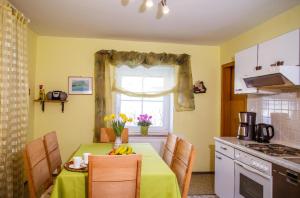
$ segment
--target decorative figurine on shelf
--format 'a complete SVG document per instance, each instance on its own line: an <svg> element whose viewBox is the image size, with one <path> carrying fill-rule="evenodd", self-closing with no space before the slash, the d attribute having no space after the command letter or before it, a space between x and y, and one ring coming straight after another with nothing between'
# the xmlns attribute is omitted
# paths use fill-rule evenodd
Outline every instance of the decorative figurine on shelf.
<svg viewBox="0 0 300 198"><path fill-rule="evenodd" d="M40 100L44 101L46 97L45 96L45 91L43 87L43 85L39 85L39 100Z"/></svg>
<svg viewBox="0 0 300 198"><path fill-rule="evenodd" d="M152 116L148 116L147 114L142 114L137 118L138 122L138 126L140 126L140 130L141 134L145 136L148 135L148 130L150 125L152 125L151 118L152 120Z"/></svg>
<svg viewBox="0 0 300 198"><path fill-rule="evenodd" d="M205 86L203 81L196 81L195 85L194 86L194 93L197 94L202 93L206 93L207 89Z"/></svg>
<svg viewBox="0 0 300 198"><path fill-rule="evenodd" d="M113 130L116 136L116 138L114 148L118 148L122 143L122 141L121 136L125 126L126 122L131 122L133 121L132 118L128 118L125 114L120 113L119 116L114 115L116 114L107 115L104 117L104 121L109 122L111 122Z"/></svg>

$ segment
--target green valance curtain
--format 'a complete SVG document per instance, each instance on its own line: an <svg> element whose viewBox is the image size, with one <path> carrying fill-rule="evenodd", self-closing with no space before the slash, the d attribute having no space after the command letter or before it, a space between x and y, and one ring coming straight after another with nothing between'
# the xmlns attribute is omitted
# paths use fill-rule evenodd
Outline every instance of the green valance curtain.
<svg viewBox="0 0 300 198"><path fill-rule="evenodd" d="M133 51L129 52L110 50L102 50L95 53L95 93L96 97L95 118L95 128L96 132L93 140L97 141L100 128L106 126L102 118L107 114L112 113L111 94L112 91L120 92L124 93L125 91L115 88L113 79L111 79L111 68L118 67L122 65L125 65L131 68L142 66L146 68L154 67L160 65L165 65L177 67L177 78L176 86L172 89L160 94L169 93L173 93L174 97L174 104L176 111L191 111L195 109L193 89L193 84L190 59L190 56L186 54L179 54L181 55L162 53L142 53Z"/></svg>

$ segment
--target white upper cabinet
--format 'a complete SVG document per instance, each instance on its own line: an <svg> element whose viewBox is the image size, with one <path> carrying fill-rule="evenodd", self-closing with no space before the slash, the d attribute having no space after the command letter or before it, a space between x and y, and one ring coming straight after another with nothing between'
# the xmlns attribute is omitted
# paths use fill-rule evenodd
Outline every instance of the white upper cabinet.
<svg viewBox="0 0 300 198"><path fill-rule="evenodd" d="M293 31L280 36L273 39L260 44L259 43L258 54L258 66L262 66L262 70L267 69L270 67L278 65L293 66L299 65L300 57L300 46L299 48L300 40L300 36L299 29L294 31Z"/></svg>
<svg viewBox="0 0 300 198"><path fill-rule="evenodd" d="M255 72L255 68L257 65L257 60L258 46L256 45L254 46L249 48L241 51L239 52L235 55L235 75L234 92L235 94L250 93L256 93L258 89L254 88L247 88L247 87L243 79L254 72Z"/></svg>
<svg viewBox="0 0 300 198"><path fill-rule="evenodd" d="M298 28L297 30L290 32L270 40L249 48L241 51L235 54L235 93L238 94L244 93L245 94L253 93L262 94L271 94L276 92L266 91L262 89L252 88L247 87L244 79L250 80L254 77L262 76L281 72L282 73L288 74L289 80L296 85L300 83L296 80L299 79L299 68L294 66L300 66L300 31Z"/></svg>

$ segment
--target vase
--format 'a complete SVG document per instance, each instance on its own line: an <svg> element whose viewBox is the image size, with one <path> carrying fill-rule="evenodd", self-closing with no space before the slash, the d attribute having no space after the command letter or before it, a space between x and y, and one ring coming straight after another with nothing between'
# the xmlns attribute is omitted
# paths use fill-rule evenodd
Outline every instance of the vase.
<svg viewBox="0 0 300 198"><path fill-rule="evenodd" d="M148 135L148 132L149 126L141 126L140 129L141 134L144 136Z"/></svg>
<svg viewBox="0 0 300 198"><path fill-rule="evenodd" d="M121 136L116 136L114 147L115 149L119 147L122 143L122 141Z"/></svg>

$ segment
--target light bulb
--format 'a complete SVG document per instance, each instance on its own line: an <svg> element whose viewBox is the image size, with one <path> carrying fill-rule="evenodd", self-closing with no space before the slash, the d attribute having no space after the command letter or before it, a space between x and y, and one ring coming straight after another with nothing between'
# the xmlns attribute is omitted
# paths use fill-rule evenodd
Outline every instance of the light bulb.
<svg viewBox="0 0 300 198"><path fill-rule="evenodd" d="M167 14L171 11L170 10L167 5L164 5L162 10L163 12L163 14Z"/></svg>
<svg viewBox="0 0 300 198"><path fill-rule="evenodd" d="M153 1L151 0L147 0L146 3L146 7L150 8L153 7Z"/></svg>

